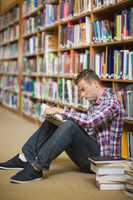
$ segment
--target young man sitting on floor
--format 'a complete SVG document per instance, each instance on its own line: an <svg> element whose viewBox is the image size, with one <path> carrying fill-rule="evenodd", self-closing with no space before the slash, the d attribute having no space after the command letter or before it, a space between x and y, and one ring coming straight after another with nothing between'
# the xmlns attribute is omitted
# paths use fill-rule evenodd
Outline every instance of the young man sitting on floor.
<svg viewBox="0 0 133 200"><path fill-rule="evenodd" d="M121 153L121 140L123 125L124 113L121 105L117 97L110 88L105 88L101 82L99 78L94 71L90 70L83 70L77 77L75 82L78 86L80 97L85 97L90 103L88 110L84 113L76 111L72 111L68 109L57 108L55 107L45 109L45 115L58 113L63 115L67 120L58 127L47 120L44 121L41 126L27 141L22 148L22 153L17 155L11 159L6 162L0 164L0 169L13 169L18 168L23 169L11 178L11 182L16 183L22 183L30 181L41 178L46 175L50 167L51 162L56 158L64 151L65 151L74 163L84 172L91 173L90 167L90 163L87 156L108 156L119 157Z"/></svg>

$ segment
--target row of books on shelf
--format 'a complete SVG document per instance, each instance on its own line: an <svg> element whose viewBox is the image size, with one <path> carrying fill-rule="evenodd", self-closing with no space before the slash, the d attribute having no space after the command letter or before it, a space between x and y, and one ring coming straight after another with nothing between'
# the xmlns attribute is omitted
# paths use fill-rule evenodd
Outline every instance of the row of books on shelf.
<svg viewBox="0 0 133 200"><path fill-rule="evenodd" d="M23 97L22 100L22 112L26 115L39 120L41 121L41 105L43 105L39 102L35 102L32 100L26 97Z"/></svg>
<svg viewBox="0 0 133 200"><path fill-rule="evenodd" d="M78 0L80 1L75 0L71 0L67 1L68 0L62 0L61 3L61 18L67 18L73 16L75 16L85 11L90 11L91 9L91 0ZM45 5L43 5L43 1L41 0L36 0L32 1L28 0L30 1L24 1L23 8L23 15L27 16L26 15L31 13L35 11L40 7L43 8L41 7L45 6L46 12L49 8L51 12L51 7L53 12L53 7L57 7L57 6L59 2L57 0L51 1L45 1ZM47 16L49 15L47 14L46 14Z"/></svg>
<svg viewBox="0 0 133 200"><path fill-rule="evenodd" d="M24 58L24 65L23 72L27 74L31 74L35 72L38 73L56 75L76 75L76 74L84 69L87 69L90 61L89 50L85 50L85 51L78 52L78 51L69 52L65 52L63 53L59 56L55 53L47 53L43 56L41 56L37 58Z"/></svg>
<svg viewBox="0 0 133 200"><path fill-rule="evenodd" d="M4 61L2 62L1 60L0 65L0 73L4 73L7 74L5 73L9 74L7 73L12 74L18 74L19 72L18 65L18 61L16 60L11 60L9 61Z"/></svg>
<svg viewBox="0 0 133 200"><path fill-rule="evenodd" d="M93 6L94 8L105 7L110 5L114 5L123 1L124 0L94 0L93 2Z"/></svg>
<svg viewBox="0 0 133 200"><path fill-rule="evenodd" d="M10 10L10 11L5 14L0 16L0 30L4 29L4 28L9 26L12 22L19 20L19 6L16 6L11 9Z"/></svg>
<svg viewBox="0 0 133 200"><path fill-rule="evenodd" d="M30 72L28 73L37 72L41 73L40 72L48 74L57 74L55 73L62 74L76 74L84 69L87 69L90 63L90 54L89 50L75 51L74 50L70 52L68 51L61 53L58 57L56 53L47 53L43 56L39 56L38 60L35 58L25 58L24 61L24 72ZM94 55L94 69L97 74L100 78L116 79L127 80L133 80L133 52L127 49L124 50L119 48L110 48L110 49L107 56L108 58L107 62L106 60L106 52L104 51L100 52L96 52Z"/></svg>
<svg viewBox="0 0 133 200"><path fill-rule="evenodd" d="M122 11L118 14L115 13L113 17L113 19L109 20L108 19L104 20L94 20L93 26L94 32L93 41L96 42L106 42L115 40L119 40L128 39L133 37L133 7L130 8Z"/></svg>
<svg viewBox="0 0 133 200"><path fill-rule="evenodd" d="M10 90L8 91L18 92L19 90L18 78L15 76L16 77L12 76L2 76L0 79L0 88L4 90Z"/></svg>
<svg viewBox="0 0 133 200"><path fill-rule="evenodd" d="M108 60L106 65L106 53L105 51L97 52L94 56L94 67L96 72L99 77L104 78L120 79L127 80L133 80L133 53L132 49L131 51L127 49L115 48L110 48L107 57L108 55Z"/></svg>
<svg viewBox="0 0 133 200"><path fill-rule="evenodd" d="M23 94L29 95L33 97L38 99L42 99L46 98L48 99L50 98L52 100L56 100L57 98L57 90L58 92L57 85L57 81L55 81L51 79L45 79L43 78L41 83L41 81L37 81L33 79L26 77L25 79L24 77L23 84Z"/></svg>
<svg viewBox="0 0 133 200"><path fill-rule="evenodd" d="M126 111L126 115L129 120L132 119L133 119L133 109L132 105L133 101L133 84L132 84L128 86L124 89L123 90L121 94L122 94L122 99L124 107L124 108Z"/></svg>
<svg viewBox="0 0 133 200"><path fill-rule="evenodd" d="M25 39L24 44L24 50L26 56L26 54L30 54L37 53L39 51L47 52L48 51L53 51L57 50L57 43L58 45L57 35L55 35L52 33L47 34L43 33L45 34L41 34L41 37L33 36L27 39Z"/></svg>
<svg viewBox="0 0 133 200"><path fill-rule="evenodd" d="M87 69L88 69L90 62L90 54L89 50L85 49L87 50L79 51L81 52L77 51L65 52L60 55L59 60L59 74L73 74L75 75L82 71L82 70Z"/></svg>
<svg viewBox="0 0 133 200"><path fill-rule="evenodd" d="M56 5L46 4L45 7L45 26L51 25L51 24L55 23L58 19L58 5Z"/></svg>
<svg viewBox="0 0 133 200"><path fill-rule="evenodd" d="M57 5L51 5L47 4L45 8L41 9L37 14L28 18L25 18L24 21L24 35L25 35L29 34L34 33L45 28L47 26L54 24L57 20L57 15L58 17L57 10Z"/></svg>
<svg viewBox="0 0 133 200"><path fill-rule="evenodd" d="M43 78L42 81L37 81L28 77L25 77L23 81L23 95L32 97L38 99L43 100L47 99L51 101L60 102L64 104L79 106L77 105L82 104L79 100L78 95L78 91L77 86L72 82L74 81L67 79L69 80L63 79L63 78L58 81L55 79L47 78ZM88 101L83 99L82 102L83 100L83 107L88 107Z"/></svg>
<svg viewBox="0 0 133 200"><path fill-rule="evenodd" d="M38 73L42 73L51 75L55 74L68 75L76 74L83 70L88 68L90 61L90 54L89 50L75 51L74 50L70 52L68 51L61 53L58 57L57 53L46 52L45 55L37 57L28 57L30 58L25 57L23 63L24 65L23 72L28 75L28 74L32 74L33 72ZM133 80L133 53L132 49L131 51L127 49L123 50L117 48L110 48L109 52L108 53L108 61L106 61L106 52L103 51L98 53L95 53L94 58L94 69L97 74L100 78L118 79L125 80ZM7 72L5 73L11 72L13 73L18 71L17 61L3 61L0 65L0 72ZM8 55L10 57L15 55L13 49L10 49L11 56L10 54L5 54L5 53L9 52L9 48L6 52L0 51L0 55L4 55L4 57ZM29 49L34 52L33 48L27 48ZM18 53L17 51L16 54Z"/></svg>
<svg viewBox="0 0 133 200"><path fill-rule="evenodd" d="M11 108L16 110L18 107L18 95L14 93L7 91L0 90L0 103L1 103L7 107Z"/></svg>
<svg viewBox="0 0 133 200"><path fill-rule="evenodd" d="M24 19L23 34L26 35L37 32L42 26L44 29L45 23L44 13L40 13L42 14L38 16L39 15L29 17L29 18Z"/></svg>
<svg viewBox="0 0 133 200"><path fill-rule="evenodd" d="M28 15L33 12L37 10L37 8L42 7L43 3L43 0L25 0L23 4L23 9L22 7L24 17L26 15Z"/></svg>
<svg viewBox="0 0 133 200"><path fill-rule="evenodd" d="M13 42L15 43L11 43L9 46L9 44L5 46L1 47L0 48L0 57L3 59L9 58L13 58L18 56L18 43L17 42Z"/></svg>
<svg viewBox="0 0 133 200"><path fill-rule="evenodd" d="M58 71L59 60L57 54L55 53L47 53L49 54L45 54L45 56L41 56L36 59L36 57L30 58L25 57L23 61L24 65L23 70L23 75L36 75L34 74L43 75L41 76L46 75L53 75L53 76L57 75Z"/></svg>
<svg viewBox="0 0 133 200"><path fill-rule="evenodd" d="M86 12L91 10L91 0L72 0L66 1L68 0L62 0L61 3L61 17L62 19L67 18L81 14L82 12Z"/></svg>
<svg viewBox="0 0 133 200"><path fill-rule="evenodd" d="M81 22L68 22L67 25L62 26L61 29L61 42L60 47L63 48L69 48L77 46L84 45L88 44L89 46L90 40L90 18L87 16L78 20Z"/></svg>
<svg viewBox="0 0 133 200"><path fill-rule="evenodd" d="M27 115L31 117L39 120L40 121L44 121L45 119L44 112L45 108L49 107L51 106L43 102L39 102L39 101L35 99L33 100L34 99L30 99L27 97L23 96L22 101L22 112ZM56 114L58 115L52 116L47 117L49 118L53 121L54 120L55 125L57 125L61 124L64 120L63 121L63 117L64 116ZM86 101L84 101L80 102L77 106L77 108L80 108L81 110L81 106L83 109L83 106L85 102ZM75 105L74 108L76 108L76 107ZM62 106L62 103L61 104Z"/></svg>
<svg viewBox="0 0 133 200"><path fill-rule="evenodd" d="M38 81L33 78L25 77L23 81L23 91L31 96L32 96L38 99L49 99L49 98L53 101L60 101L63 103L67 103L71 105L77 105L79 104L78 91L77 87L74 83L73 80L61 78L57 81L57 79L55 78L43 78L39 81ZM119 90L120 94L121 93L123 104L125 110L125 114L126 118L131 119L133 119L133 110L131 104L132 106L133 98L133 91L132 84L129 88L129 86L125 89L123 91Z"/></svg>
<svg viewBox="0 0 133 200"><path fill-rule="evenodd" d="M128 38L133 36L133 27L132 23L133 19L133 8L128 8L130 9L124 10L120 13L114 16L114 19L108 20L95 20L93 24L94 33L94 37L93 38L94 42L105 42L115 40L128 39ZM63 27L61 32L63 33L61 34L63 38L70 41L70 43L75 43L76 45L76 41L72 41L77 38L77 41L81 40L81 44L85 40L88 44L90 41L90 19L87 15L86 17L79 19L79 23L75 22L69 22L68 25ZM43 12L43 10L41 10L39 15L35 15L35 17L31 16L30 18L24 20L24 34L27 34L35 32L39 29L37 28L43 27L52 23L56 21L57 19L57 5L52 5L46 4L46 7ZM1 37L5 39L4 41L7 41L11 33L15 33L17 38L19 32L18 27L20 25L14 25L13 27L9 27L8 29L3 32ZM62 4L64 10L66 6L68 10L69 12L69 6L67 5L73 3L73 1L74 0L72 0L68 2L62 2ZM85 3L79 1L79 4L83 6L84 4L88 4L85 0ZM65 45L67 45L66 42L61 42ZM78 4L76 0L74 3ZM52 8L53 12L50 12Z"/></svg>
<svg viewBox="0 0 133 200"><path fill-rule="evenodd" d="M19 25L17 24L14 25L8 28L2 32L0 34L0 43L1 45L5 43L9 42L15 39L18 39L19 35Z"/></svg>

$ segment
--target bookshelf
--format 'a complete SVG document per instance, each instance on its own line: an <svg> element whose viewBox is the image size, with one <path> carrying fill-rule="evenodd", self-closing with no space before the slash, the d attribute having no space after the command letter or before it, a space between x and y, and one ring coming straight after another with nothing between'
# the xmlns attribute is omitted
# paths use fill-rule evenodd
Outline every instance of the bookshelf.
<svg viewBox="0 0 133 200"><path fill-rule="evenodd" d="M18 114L23 116L31 121L36 122L40 121L40 115L42 103L64 107L65 106L72 107L78 109L84 109L88 106L86 101L79 102L77 88L74 84L74 80L78 72L89 67L94 69L106 86L110 86L115 90L120 91L122 98L131 101L131 94L124 90L128 85L133 84L133 51L132 47L133 43L133 0L114 0L110 1L84 0L56 0L52 1L34 0L22 0L17 3L1 14L0 21L0 53L1 57L0 62L0 99L1 105L3 105L11 110L15 110ZM125 122L126 128L130 124ZM111 58L115 58L113 62ZM16 13L15 9L18 9Z"/></svg>
<svg viewBox="0 0 133 200"><path fill-rule="evenodd" d="M20 88L19 83L19 66L18 57L19 43L20 29L19 25L20 13L19 7L16 3L14 6L10 8L7 12L0 16L0 58L1 56L0 63L0 100L3 105L8 107L8 108L12 109L17 112L19 109L19 100L20 102L19 93Z"/></svg>

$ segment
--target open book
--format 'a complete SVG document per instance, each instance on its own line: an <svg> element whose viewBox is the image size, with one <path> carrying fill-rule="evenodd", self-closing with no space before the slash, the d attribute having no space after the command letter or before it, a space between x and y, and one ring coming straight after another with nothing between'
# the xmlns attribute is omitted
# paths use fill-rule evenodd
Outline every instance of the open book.
<svg viewBox="0 0 133 200"><path fill-rule="evenodd" d="M52 123L58 126L58 125L62 124L65 120L64 120L62 115L61 114L57 114L53 115L54 114L44 116L45 110L47 108L48 108L50 107L46 104L42 103L41 108L41 115L40 116L43 122L44 119L46 119Z"/></svg>
<svg viewBox="0 0 133 200"><path fill-rule="evenodd" d="M56 114L54 115L46 115L46 117L45 118L49 121L57 126L61 125L65 120L64 120L62 115L60 114Z"/></svg>

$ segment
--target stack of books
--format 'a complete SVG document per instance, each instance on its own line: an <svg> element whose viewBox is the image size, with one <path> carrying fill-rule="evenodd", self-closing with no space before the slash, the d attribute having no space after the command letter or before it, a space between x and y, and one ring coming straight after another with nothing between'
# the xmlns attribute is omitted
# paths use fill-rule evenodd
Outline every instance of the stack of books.
<svg viewBox="0 0 133 200"><path fill-rule="evenodd" d="M91 157L87 158L90 160L91 164L91 169L95 174L96 172L96 186L101 190L124 190L125 186L126 175L125 174L125 167L127 162L126 160L121 158L103 157L93 157L89 158Z"/></svg>
<svg viewBox="0 0 133 200"><path fill-rule="evenodd" d="M124 193L128 196L133 198L133 159L132 157L132 161L128 163L128 166L126 170L125 169L126 179L125 188Z"/></svg>

